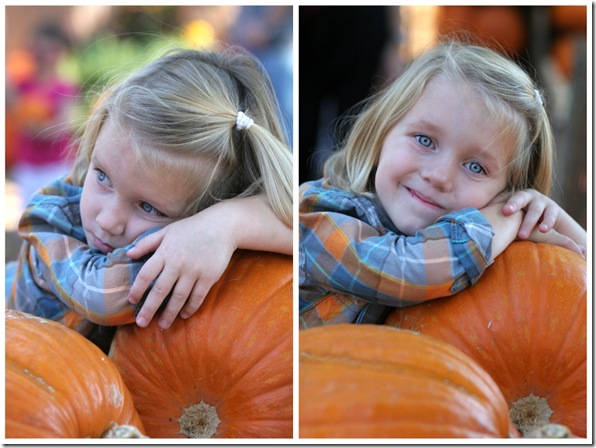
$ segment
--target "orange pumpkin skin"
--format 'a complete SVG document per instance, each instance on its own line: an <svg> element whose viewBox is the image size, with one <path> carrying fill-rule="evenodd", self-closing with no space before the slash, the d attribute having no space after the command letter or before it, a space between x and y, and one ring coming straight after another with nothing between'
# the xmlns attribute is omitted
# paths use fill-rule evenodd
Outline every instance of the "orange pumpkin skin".
<svg viewBox="0 0 596 448"><path fill-rule="evenodd" d="M448 438L488 437L499 438L508 436L509 421L506 403L497 385L472 359L442 341L413 332L376 325L338 324L299 331L300 362L299 371L299 430L301 438Z"/></svg>
<svg viewBox="0 0 596 448"><path fill-rule="evenodd" d="M143 432L143 425L134 407L132 399L115 366L101 350L78 333L58 323L14 310L5 310L5 326L6 354L5 358L6 438L98 438L115 423L119 425L133 425Z"/></svg>
<svg viewBox="0 0 596 448"><path fill-rule="evenodd" d="M586 262L582 257L568 250L556 246L526 242L515 242L508 247L486 271L478 283L453 297L433 301L414 307L395 309L386 320L386 325L418 331L441 339L455 346L475 359L496 381L510 405L519 399L532 394L546 399L553 412L549 422L566 425L576 436L586 437L586 355Z"/></svg>
<svg viewBox="0 0 596 448"><path fill-rule="evenodd" d="M215 434L185 435L191 437L239 438L287 438L293 436L293 342L292 257L264 252L236 251L226 271L212 288L198 311L188 319L177 318L169 329L161 331L155 318L145 329L134 325L123 326L117 330L110 354L129 388L148 435L153 438L169 438L182 437L180 420L184 410L202 402L216 409L219 421ZM208 420L202 416L196 420Z"/></svg>

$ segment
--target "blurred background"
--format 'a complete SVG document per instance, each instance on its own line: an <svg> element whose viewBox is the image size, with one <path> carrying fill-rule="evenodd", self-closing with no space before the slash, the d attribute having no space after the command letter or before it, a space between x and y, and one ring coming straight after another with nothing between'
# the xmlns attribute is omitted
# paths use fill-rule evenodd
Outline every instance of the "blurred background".
<svg viewBox="0 0 596 448"><path fill-rule="evenodd" d="M79 6L6 6L5 11L6 80L5 137L6 184L5 193L6 258L10 259L19 243L14 232L24 204L33 191L70 169L70 160L64 153L74 131L84 120L88 93L100 90L106 80L133 70L164 50L179 45L208 48L221 41L242 45L259 57L273 81L290 145L292 141L293 6ZM552 197L582 225L586 226L588 176L587 169L587 31L587 6L298 6L299 34L298 109L299 183L320 177L322 165L337 141L335 126L341 114L397 76L408 62L441 36L462 32L482 43L504 51L524 66L543 88L557 141L556 181Z"/></svg>
<svg viewBox="0 0 596 448"><path fill-rule="evenodd" d="M323 164L341 136L336 126L340 115L399 75L405 64L442 36L463 33L474 41L502 51L515 60L533 77L544 90L545 104L549 112L556 139L556 182L551 196L585 228L587 216L587 81L587 6L395 6L299 6L299 183L321 177Z"/></svg>
<svg viewBox="0 0 596 448"><path fill-rule="evenodd" d="M293 144L293 6L129 6L83 5L77 6L6 6L5 11L6 79L5 134L5 161L6 173L4 214L6 233L5 260L14 259L20 245L16 228L25 203L36 190L69 171L71 160L67 150L77 126L82 125L93 93L98 92L107 81L132 71L170 48L180 47L209 49L222 42L243 46L259 58L272 81L280 106L280 112L288 143Z"/></svg>

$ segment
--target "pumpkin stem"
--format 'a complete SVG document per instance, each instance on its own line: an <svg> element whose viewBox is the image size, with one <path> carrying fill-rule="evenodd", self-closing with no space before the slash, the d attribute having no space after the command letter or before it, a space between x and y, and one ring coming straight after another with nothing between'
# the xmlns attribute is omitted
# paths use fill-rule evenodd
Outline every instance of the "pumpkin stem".
<svg viewBox="0 0 596 448"><path fill-rule="evenodd" d="M528 436L528 438L578 438L571 431L568 427L558 424L548 424L548 425L538 428L532 431Z"/></svg>
<svg viewBox="0 0 596 448"><path fill-rule="evenodd" d="M111 427L102 434L100 438L150 438L142 434L139 429L132 425L119 425L113 422L112 421Z"/></svg>
<svg viewBox="0 0 596 448"><path fill-rule="evenodd" d="M532 392L527 396L519 399L512 404L509 412L510 418L516 428L519 430L523 437L528 437L535 429L540 428L548 424L551 416L553 412L545 398L535 396Z"/></svg>
<svg viewBox="0 0 596 448"><path fill-rule="evenodd" d="M199 403L191 406L185 409L178 421L180 425L180 433L190 438L210 438L215 434L220 421L215 407L202 401Z"/></svg>

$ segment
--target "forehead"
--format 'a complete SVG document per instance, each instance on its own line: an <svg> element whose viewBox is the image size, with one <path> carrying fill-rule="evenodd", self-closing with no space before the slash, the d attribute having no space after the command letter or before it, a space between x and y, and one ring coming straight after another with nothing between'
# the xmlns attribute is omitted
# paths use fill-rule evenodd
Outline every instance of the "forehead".
<svg viewBox="0 0 596 448"><path fill-rule="evenodd" d="M420 122L440 135L452 137L454 141L459 140L460 144L475 148L479 151L490 151L493 156L504 156L508 161L513 155L512 148L516 147L517 134L514 129L503 114L499 115L493 107L489 107L487 100L472 84L462 81L453 80L442 77L437 77L429 82L417 100L403 118L409 122Z"/></svg>

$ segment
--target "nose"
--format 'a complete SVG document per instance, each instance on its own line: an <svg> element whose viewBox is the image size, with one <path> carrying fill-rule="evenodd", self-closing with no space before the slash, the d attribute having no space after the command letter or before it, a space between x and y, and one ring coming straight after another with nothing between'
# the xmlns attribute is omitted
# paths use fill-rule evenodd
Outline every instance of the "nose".
<svg viewBox="0 0 596 448"><path fill-rule="evenodd" d="M124 234L127 219L123 209L119 204L117 198L113 200L109 200L103 203L98 214L97 213L96 221L100 228L108 235L116 236Z"/></svg>
<svg viewBox="0 0 596 448"><path fill-rule="evenodd" d="M421 173L422 178L434 188L440 191L447 191L451 190L455 179L457 166L455 162L448 157L437 157L431 162L426 163Z"/></svg>

